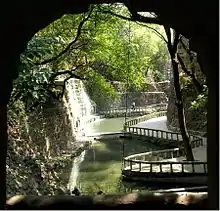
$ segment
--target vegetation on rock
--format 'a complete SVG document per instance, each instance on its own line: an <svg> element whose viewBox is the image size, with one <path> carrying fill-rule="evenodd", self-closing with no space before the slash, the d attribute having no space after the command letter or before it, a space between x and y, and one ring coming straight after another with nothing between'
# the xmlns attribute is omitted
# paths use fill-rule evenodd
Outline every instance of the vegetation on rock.
<svg viewBox="0 0 220 211"><path fill-rule="evenodd" d="M103 107L107 104L111 104L120 96L114 82L120 83L120 92L148 90L152 83L167 80L167 71L170 66L168 53L164 37L165 33L162 27L144 23L130 17L130 12L119 4L110 6L104 5L93 5L87 13L76 15L65 15L37 33L28 44L26 49L20 57L21 62L19 76L14 82L10 101L8 107L8 124L9 142L7 164L7 195L11 196L17 193L43 195L66 194L67 179L62 177L71 161L71 156L62 154L72 137L69 133L68 122L62 103L62 99L65 89L66 82L71 78L82 79L91 98L97 103L99 107ZM186 67L180 74L180 82L182 90L188 90L191 85L196 83L197 92L187 105L193 110L199 111L204 110L207 99L207 88L204 81L204 77L198 77L197 70L189 72L183 71L192 68L187 66L184 59L180 55ZM188 52L190 64L194 63L191 52ZM64 81L63 85L57 84L57 80ZM54 105L50 102L57 101ZM50 110L55 107L54 111Z"/></svg>

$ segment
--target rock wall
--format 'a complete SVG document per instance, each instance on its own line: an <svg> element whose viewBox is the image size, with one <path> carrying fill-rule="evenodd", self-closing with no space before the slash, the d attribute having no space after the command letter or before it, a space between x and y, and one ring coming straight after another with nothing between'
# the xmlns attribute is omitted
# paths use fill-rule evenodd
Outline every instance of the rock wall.
<svg viewBox="0 0 220 211"><path fill-rule="evenodd" d="M184 76L183 71L180 71L180 79L182 93L185 113L186 123L187 129L192 130L205 131L207 127L203 126L206 119L206 108L200 108L196 110L191 109L191 102L197 98L198 94L198 93L195 87L195 86L189 78L187 79L185 74ZM167 123L168 128L173 127L179 127L178 120L177 111L175 103L176 98L175 95L173 80L171 80L168 97ZM189 55L187 54L182 45L178 45L178 52L183 60L188 70L192 71L193 70L197 79L200 83L200 84L204 84L205 80L205 78L203 74L197 61L196 56L194 56L193 61L190 61ZM187 46L188 41L185 39L184 41ZM179 65L180 70L181 70L180 66Z"/></svg>
<svg viewBox="0 0 220 211"><path fill-rule="evenodd" d="M74 142L74 132L71 124L71 120L69 119L67 114L67 110L63 103L53 99L48 102L44 107L38 109L34 112L29 114L27 118L27 123L26 128L27 132L25 138L29 137L29 139L37 145L38 145L40 150L46 155L51 156L55 156L59 154L70 146L70 142Z"/></svg>
<svg viewBox="0 0 220 211"><path fill-rule="evenodd" d="M186 109L184 109L186 121L186 125L189 130L201 131L205 131L206 129L203 125L204 120L206 117L206 115L204 109L193 110L190 108L191 104L191 103L195 98L197 95L197 94L194 89L193 85L191 85L191 87L186 88L188 89L183 89L182 92L184 99L184 103L183 101L184 107ZM177 113L177 109L175 103L176 97L175 99L175 94L173 84L171 87L168 103L167 114L167 124L168 128L175 127L179 128L178 118Z"/></svg>
<svg viewBox="0 0 220 211"><path fill-rule="evenodd" d="M72 90L71 88L65 92L62 102L51 97L47 99L47 102L43 105L30 112L25 111L24 109L18 113L20 117L16 116L16 112L12 119L17 119L14 122L9 124L9 143L6 169L7 173L7 198L16 194L33 195L59 195L68 194L67 185L69 179L70 169L72 162L73 155L78 149L75 143L76 133L76 123L75 119L79 116L75 116L76 112L80 116L79 112L76 108L75 102L70 101ZM12 114L14 111L12 108Z"/></svg>
<svg viewBox="0 0 220 211"><path fill-rule="evenodd" d="M120 105L122 107L124 107L126 105L126 101L127 101L127 105L130 106L132 105L132 102L135 102L135 105L138 106L144 107L145 106L154 104L165 103L167 102L167 98L165 93L163 92L128 92L130 93L121 94Z"/></svg>
<svg viewBox="0 0 220 211"><path fill-rule="evenodd" d="M164 81L162 82L156 83L146 84L145 88L144 88L140 91L132 90L134 91L129 91L126 93L121 91L125 88L122 88L124 84L119 82L115 83L113 83L113 87L114 86L116 90L118 90L120 96L119 99L114 102L113 101L111 105L107 105L102 109L105 110L112 108L119 108L127 106L125 105L131 106L134 101L136 106L144 107L148 105L162 103L167 103L169 91L170 83L169 81Z"/></svg>

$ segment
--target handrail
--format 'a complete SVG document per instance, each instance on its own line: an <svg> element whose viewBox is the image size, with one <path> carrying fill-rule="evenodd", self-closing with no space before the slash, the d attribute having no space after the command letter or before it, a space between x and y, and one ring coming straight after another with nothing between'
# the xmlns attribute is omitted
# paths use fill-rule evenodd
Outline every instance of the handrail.
<svg viewBox="0 0 220 211"><path fill-rule="evenodd" d="M146 136L151 137L160 138L164 139L182 141L182 135L178 132L169 131L163 130L146 128L136 127L132 126L144 121L149 120L149 119L160 116L164 116L166 112L167 105L166 104L162 104L158 106L160 110L160 111L155 112L152 114L147 114L143 116L133 119L130 120L124 123L124 132L129 133L136 135ZM202 137L195 135L189 135L191 141L195 140L199 140L203 138ZM155 134L156 132L156 136Z"/></svg>
<svg viewBox="0 0 220 211"><path fill-rule="evenodd" d="M132 161L133 163L137 163L137 164L141 163L142 164L153 164L157 165L156 164L158 165L163 164L163 165L172 164L203 164L208 162L200 161L161 161L163 162L159 161L144 161L134 160L130 160L124 159L124 161Z"/></svg>
<svg viewBox="0 0 220 211"><path fill-rule="evenodd" d="M130 107L126 109L126 107L114 108L110 108L107 110L99 111L100 114L109 114L122 112L125 113L126 111L132 113L144 111L147 111L148 109L157 108L159 107L157 106L166 105L168 104L153 104L151 105L141 106L137 107L136 105L135 110L131 108Z"/></svg>
<svg viewBox="0 0 220 211"><path fill-rule="evenodd" d="M123 170L130 170L130 171L134 170L140 172L159 173L168 173L166 172L175 173L185 173L189 172L189 169L186 169L186 167L191 167L190 172L195 173L200 173L207 174L207 162L197 161L177 161L179 162L173 161L166 161L162 162L158 161L148 161L130 160L123 160L124 166ZM180 165L181 167L180 169L177 165ZM125 164L128 162L128 165ZM196 168L196 167L200 167L201 168ZM163 169L166 168L165 170ZM168 167L169 165L169 169Z"/></svg>
<svg viewBox="0 0 220 211"><path fill-rule="evenodd" d="M157 111L155 112L152 113L154 114L147 114L136 118L128 121L124 123L124 127L127 126L131 126L143 121L145 121L151 118L157 117L159 115L156 113L160 113L160 112L164 114L166 112L167 108L167 104L154 104L156 105L152 107L155 108L156 108Z"/></svg>
<svg viewBox="0 0 220 211"><path fill-rule="evenodd" d="M124 159L129 159L134 158L138 156L143 156L155 154L166 152L177 151L180 149L178 148L174 148L172 149L167 149L161 150L157 150L141 153L135 154L124 157Z"/></svg>
<svg viewBox="0 0 220 211"><path fill-rule="evenodd" d="M178 141L182 141L182 135L180 133L176 132L167 131L165 130L153 129L137 127L130 126L132 127L126 126L125 125L124 130L125 132L129 134L137 135L142 136L152 137L169 140ZM202 137L194 135L189 135L190 141L203 139Z"/></svg>
<svg viewBox="0 0 220 211"><path fill-rule="evenodd" d="M184 149L181 147L179 148L168 149L162 150L158 150L152 151L136 154L130 155L123 158L123 169L132 171L133 170L141 172L142 171L146 171L146 168L150 167L147 172L164 172L163 169L164 166L169 165L171 173L175 172L180 172L185 173L185 169L184 165L190 165L193 173L203 173L207 173L207 162L199 161L172 161L162 160L164 159L177 158L185 155ZM149 114L127 121L124 125L124 132L135 135L142 136L154 137L169 140L178 141L182 141L182 135L177 132L168 131L164 130L154 129L135 127L133 126L140 122L145 121L153 117L161 116L165 114L165 106L160 105L161 110L149 115ZM191 143L192 148L206 145L206 140L202 137L194 135L189 135ZM199 166L197 165L202 165L202 171L198 172L195 166ZM181 170L175 169L175 165L181 165ZM155 166L159 166L159 170L154 171ZM142 170L143 167L145 170Z"/></svg>
<svg viewBox="0 0 220 211"><path fill-rule="evenodd" d="M157 158L172 158L179 157L179 155L183 155L184 153L184 149L182 148L175 148L171 149L157 150L141 153L135 154L124 157L124 159L129 160L133 158L137 158L141 157L142 162L143 160L143 156L146 161L147 156L157 156ZM197 146L202 146L206 145L203 143L205 142L204 139L199 139L201 140L194 140L191 142L192 148L199 147ZM199 142L199 144L196 143Z"/></svg>

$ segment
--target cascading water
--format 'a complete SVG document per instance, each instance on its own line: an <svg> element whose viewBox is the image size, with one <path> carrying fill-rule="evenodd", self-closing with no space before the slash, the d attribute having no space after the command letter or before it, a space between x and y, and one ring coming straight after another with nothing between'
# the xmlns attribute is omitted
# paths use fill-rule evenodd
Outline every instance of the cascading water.
<svg viewBox="0 0 220 211"><path fill-rule="evenodd" d="M82 140L81 136L85 135L85 131L86 123L94 112L95 112L94 105L92 105L91 101L88 96L82 81L77 79L69 79L67 83L66 82L65 92L64 103L67 109L67 111L68 117L71 123L73 137L75 137L73 140L70 140L70 148L72 143L73 145L73 141L75 138L75 143L77 143L77 140L80 139ZM77 181L77 180L79 173L79 167L82 162L83 162L85 155L86 151L83 151L80 156L74 158L73 162L70 176L69 181L67 187L71 192L74 188L74 187L78 186Z"/></svg>
<svg viewBox="0 0 220 211"><path fill-rule="evenodd" d="M70 176L68 185L67 186L67 187L70 191L74 189L74 187L79 187L78 181L77 181L79 173L79 167L82 162L83 162L86 152L85 149L78 157L74 158L73 162L73 166L72 167Z"/></svg>
<svg viewBox="0 0 220 211"><path fill-rule="evenodd" d="M66 104L68 116L72 126L73 134L74 137L78 137L83 135L83 131L85 128L85 124L95 111L95 107L91 102L88 95L87 94L84 86L82 81L78 79L69 79L67 83L66 84L66 99L64 99L65 104Z"/></svg>

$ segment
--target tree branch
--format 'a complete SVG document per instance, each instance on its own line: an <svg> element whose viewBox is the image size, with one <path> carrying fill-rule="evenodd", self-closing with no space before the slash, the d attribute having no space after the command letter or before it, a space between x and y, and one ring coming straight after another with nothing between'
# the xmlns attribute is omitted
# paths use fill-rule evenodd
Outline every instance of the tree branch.
<svg viewBox="0 0 220 211"><path fill-rule="evenodd" d="M186 67L182 59L178 53L177 52L177 57L182 69L191 79L196 88L199 93L202 93L203 89L203 88L202 86L196 78L194 74L189 71Z"/></svg>
<svg viewBox="0 0 220 211"><path fill-rule="evenodd" d="M133 19L140 22L147 23L155 24L159 25L163 25L161 21L157 18L153 18L147 17L140 15L137 13L133 13L131 17Z"/></svg>
<svg viewBox="0 0 220 211"><path fill-rule="evenodd" d="M142 24L140 23L150 23L157 24L161 25L160 21L156 18L154 18L144 17L138 14L136 16L126 17L115 13L111 11L102 11L100 12L110 14L112 15L119 18L126 20L135 22L140 25L148 28L152 30L153 30L154 33L158 35L161 39L167 43L167 41L163 35L155 29L152 27Z"/></svg>
<svg viewBox="0 0 220 211"><path fill-rule="evenodd" d="M153 30L154 33L159 37L166 43L168 43L168 42L164 36L159 32L155 29L154 28L144 24L137 22L138 25L148 28L152 30Z"/></svg>
<svg viewBox="0 0 220 211"><path fill-rule="evenodd" d="M177 47L179 42L180 34L181 33L179 33L175 31L174 30L174 35L173 48L174 52L177 52Z"/></svg>
<svg viewBox="0 0 220 211"><path fill-rule="evenodd" d="M137 14L136 16L127 17L122 15L117 14L111 11L99 11L102 13L106 14L110 14L116 17L126 20L135 22L137 21L145 23L148 23L161 25L163 24L156 18L144 17Z"/></svg>
<svg viewBox="0 0 220 211"><path fill-rule="evenodd" d="M71 48L74 43L76 43L81 34L81 31L84 24L90 17L93 10L93 9L92 7L87 17L82 20L79 24L77 31L77 33L73 41L68 44L66 48L57 55L51 58L38 63L35 63L35 65L43 65L51 62L57 59L65 53ZM85 45L87 44L83 44L81 45L80 45L72 49L76 49Z"/></svg>
<svg viewBox="0 0 220 211"><path fill-rule="evenodd" d="M73 71L76 71L74 70L66 70L62 71L59 71L57 72L53 75L52 75L50 80L52 81L53 80L58 76L68 74L71 78L75 78L81 80L86 80L86 78L83 78L73 73Z"/></svg>
<svg viewBox="0 0 220 211"><path fill-rule="evenodd" d="M172 57L173 57L173 51L171 39L171 34L170 27L166 25L163 25L167 38L167 47L169 52Z"/></svg>

